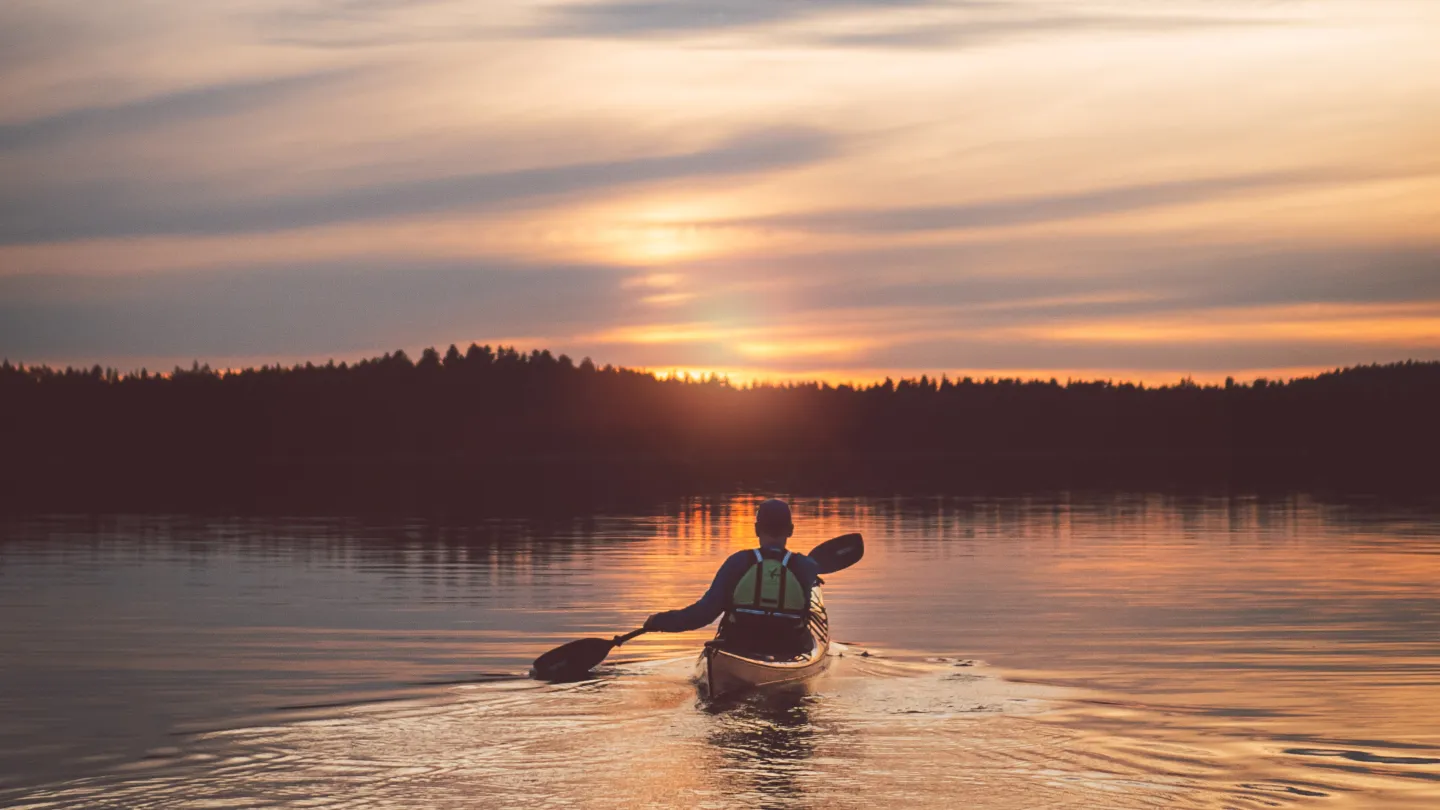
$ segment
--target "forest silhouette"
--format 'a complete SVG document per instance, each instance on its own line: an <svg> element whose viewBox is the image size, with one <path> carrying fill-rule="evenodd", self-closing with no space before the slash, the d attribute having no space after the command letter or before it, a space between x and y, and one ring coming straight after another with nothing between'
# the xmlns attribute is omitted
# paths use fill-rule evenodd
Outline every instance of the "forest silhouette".
<svg viewBox="0 0 1440 810"><path fill-rule="evenodd" d="M425 349L417 363L400 351L350 364L275 366L220 372L198 365L163 374L0 364L0 506L7 511L138 511L482 513L613 505L683 494L744 489L822 494L949 493L1114 489L1234 491L1312 490L1345 494L1435 491L1440 440L1440 362L1412 362L1351 368L1294 380L1150 387L1128 383L920 377L860 386L805 383L734 385L721 378L671 378L534 351L471 345L467 351Z"/></svg>

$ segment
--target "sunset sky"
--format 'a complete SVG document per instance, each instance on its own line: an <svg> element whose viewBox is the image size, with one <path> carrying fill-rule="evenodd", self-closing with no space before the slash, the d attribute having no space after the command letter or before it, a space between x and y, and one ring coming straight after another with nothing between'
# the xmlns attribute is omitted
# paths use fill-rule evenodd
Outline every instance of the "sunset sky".
<svg viewBox="0 0 1440 810"><path fill-rule="evenodd" d="M499 342L657 370L721 371L735 378L869 379L926 373L1155 380L1291 375L1346 364L1440 358L1440 4L1430 0L649 0L533 3L400 0L17 1L0 4L0 352L13 362L167 368L197 359L217 367L369 356L395 349Z"/></svg>

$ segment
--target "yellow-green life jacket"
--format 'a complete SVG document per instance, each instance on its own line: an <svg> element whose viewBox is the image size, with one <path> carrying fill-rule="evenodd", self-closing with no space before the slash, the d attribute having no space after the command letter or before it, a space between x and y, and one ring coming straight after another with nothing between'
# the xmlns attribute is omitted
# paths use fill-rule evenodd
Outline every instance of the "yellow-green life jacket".
<svg viewBox="0 0 1440 810"><path fill-rule="evenodd" d="M732 593L730 607L733 612L741 614L803 618L808 615L809 606L805 591L798 578L787 566L793 553L787 551L782 559L768 558L757 548L754 552L756 561L741 578Z"/></svg>

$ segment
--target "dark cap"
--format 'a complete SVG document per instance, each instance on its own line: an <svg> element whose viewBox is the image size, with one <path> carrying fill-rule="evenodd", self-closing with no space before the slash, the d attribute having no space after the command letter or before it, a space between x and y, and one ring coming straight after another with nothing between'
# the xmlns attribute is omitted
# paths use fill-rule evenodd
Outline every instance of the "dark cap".
<svg viewBox="0 0 1440 810"><path fill-rule="evenodd" d="M788 532L793 528L791 511L789 507L784 501L777 499L769 499L759 504L756 510L755 524L758 530L767 530Z"/></svg>

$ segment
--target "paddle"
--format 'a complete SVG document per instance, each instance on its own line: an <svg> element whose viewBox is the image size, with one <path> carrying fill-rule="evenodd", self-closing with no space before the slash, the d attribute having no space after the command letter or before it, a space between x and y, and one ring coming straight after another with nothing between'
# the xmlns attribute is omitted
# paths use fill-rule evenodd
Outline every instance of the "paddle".
<svg viewBox="0 0 1440 810"><path fill-rule="evenodd" d="M811 550L807 556L815 560L819 565L821 574L833 573L851 566L860 560L864 553L864 544L862 535L857 532L836 537L823 543Z"/></svg>
<svg viewBox="0 0 1440 810"><path fill-rule="evenodd" d="M604 660L614 648L646 632L643 628L610 639L588 638L567 643L540 656L532 663L532 676L538 680L559 681L579 679ZM863 538L860 533L850 533L829 540L814 548L808 555L819 564L821 574L832 573L847 568L860 560L864 552Z"/></svg>
<svg viewBox="0 0 1440 810"><path fill-rule="evenodd" d="M535 679L553 681L574 680L580 678L602 662L615 647L646 632L643 628L610 639L588 638L567 643L540 656L532 663L532 675Z"/></svg>

